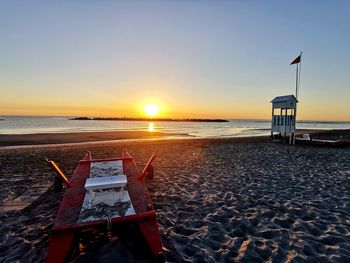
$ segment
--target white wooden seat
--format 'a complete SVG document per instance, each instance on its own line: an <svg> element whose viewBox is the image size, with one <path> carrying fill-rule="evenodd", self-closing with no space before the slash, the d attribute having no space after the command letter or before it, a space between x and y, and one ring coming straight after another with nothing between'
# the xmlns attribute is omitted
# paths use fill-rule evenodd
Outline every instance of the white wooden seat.
<svg viewBox="0 0 350 263"><path fill-rule="evenodd" d="M85 183L85 189L90 192L91 198L91 203L93 203L95 198L95 190L109 189L116 188L122 188L120 192L122 193L122 196L124 196L124 187L127 183L127 179L126 175L120 175L116 176L99 177L91 178L87 178L86 182Z"/></svg>
<svg viewBox="0 0 350 263"><path fill-rule="evenodd" d="M85 185L86 190L94 190L105 189L123 187L127 184L127 179L126 175L119 175L117 176L99 177L91 178L87 178Z"/></svg>

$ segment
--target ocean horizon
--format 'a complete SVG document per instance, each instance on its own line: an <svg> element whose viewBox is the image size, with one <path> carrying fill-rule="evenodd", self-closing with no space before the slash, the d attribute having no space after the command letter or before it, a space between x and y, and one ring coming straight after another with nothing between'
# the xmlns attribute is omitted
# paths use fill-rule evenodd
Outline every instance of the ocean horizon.
<svg viewBox="0 0 350 263"><path fill-rule="evenodd" d="M187 134L194 137L232 137L261 136L270 134L271 120L247 119L227 119L229 122L182 122L160 121L126 121L104 120L70 120L73 116L10 116L2 115L0 118L5 120L0 121L0 134L30 134L53 133L87 132L100 131L117 131L126 130L151 131L165 132L170 134ZM320 129L324 130L341 129L350 129L350 122L338 121L318 121L302 120L297 122L297 129Z"/></svg>

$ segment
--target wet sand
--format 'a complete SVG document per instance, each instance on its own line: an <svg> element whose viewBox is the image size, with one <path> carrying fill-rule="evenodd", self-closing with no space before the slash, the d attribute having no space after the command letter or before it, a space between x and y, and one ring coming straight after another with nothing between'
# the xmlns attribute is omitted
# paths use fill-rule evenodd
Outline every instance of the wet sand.
<svg viewBox="0 0 350 263"><path fill-rule="evenodd" d="M175 140L166 141L120 142L91 145L3 150L0 149L0 200L11 201L25 193L30 193L33 185L47 187L51 185L53 174L43 159L44 155L58 161L68 175L72 174L80 158L89 150L95 158L104 158L120 156L124 147L132 154L141 169L153 151L157 154L154 179L147 182L157 212L162 241L165 249L165 256L168 262L350 262L350 149L308 146L290 146L271 142L266 138L229 139ZM50 229L53 225L62 193L48 191L26 208L16 211L0 211L0 262L12 262L18 260L25 262L34 262L43 261L46 255ZM110 247L103 250L105 254L113 254ZM94 259L100 254L94 251L90 251Z"/></svg>
<svg viewBox="0 0 350 263"><path fill-rule="evenodd" d="M33 145L58 144L69 143L94 142L101 141L111 141L115 140L128 139L149 139L164 138L168 136L186 136L186 134L182 134L180 133L176 134L163 132L153 131L112 131L108 132L91 132L69 133L54 133L32 134L0 134L0 146L10 146Z"/></svg>

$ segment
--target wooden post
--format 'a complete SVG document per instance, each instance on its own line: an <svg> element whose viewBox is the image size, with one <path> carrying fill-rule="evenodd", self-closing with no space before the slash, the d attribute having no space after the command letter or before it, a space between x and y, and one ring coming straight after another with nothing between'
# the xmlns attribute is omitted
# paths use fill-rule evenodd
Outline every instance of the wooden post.
<svg viewBox="0 0 350 263"><path fill-rule="evenodd" d="M284 123L285 130L284 135L285 139L287 136L286 137L287 131L286 132L287 129L287 122L286 124L287 118L287 107L285 110Z"/></svg>

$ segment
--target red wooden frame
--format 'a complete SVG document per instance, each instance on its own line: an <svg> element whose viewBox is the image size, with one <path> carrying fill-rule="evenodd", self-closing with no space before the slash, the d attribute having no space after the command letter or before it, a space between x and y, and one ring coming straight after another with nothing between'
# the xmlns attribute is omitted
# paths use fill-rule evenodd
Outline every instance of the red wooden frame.
<svg viewBox="0 0 350 263"><path fill-rule="evenodd" d="M89 151L79 163L70 182L71 188L67 188L60 205L55 224L53 228L48 250L47 262L62 262L66 261L73 246L74 237L77 231L87 228L96 227L107 224L107 220L101 220L90 222L77 223L77 222L86 191L84 187L85 182L90 173L90 162L98 162L118 160L123 160L123 168L128 180L128 191L136 214L117 218L111 218L111 222L115 225L119 223L132 222L137 223L154 257L154 261L164 261L162 245L160 235L152 202L143 179L134 160L125 149L121 158L114 158L93 160ZM152 155L142 173L145 174L156 155Z"/></svg>

